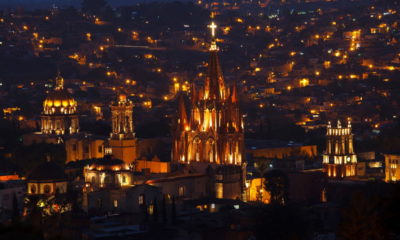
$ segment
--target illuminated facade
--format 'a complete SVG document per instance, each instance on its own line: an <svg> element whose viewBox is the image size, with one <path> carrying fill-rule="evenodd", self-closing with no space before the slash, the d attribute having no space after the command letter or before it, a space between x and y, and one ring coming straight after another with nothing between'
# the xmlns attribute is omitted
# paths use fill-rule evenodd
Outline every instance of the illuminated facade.
<svg viewBox="0 0 400 240"><path fill-rule="evenodd" d="M398 154L384 154L385 162L385 181L388 182L396 182L400 180L400 155Z"/></svg>
<svg viewBox="0 0 400 240"><path fill-rule="evenodd" d="M56 85L54 90L49 93L47 97L43 103L43 111L41 117L41 132L44 134L64 135L71 134L75 134L79 132L79 120L77 114L77 103L71 96L64 88L64 80L59 74L56 78Z"/></svg>
<svg viewBox="0 0 400 240"><path fill-rule="evenodd" d="M112 117L112 132L109 139L109 144L112 149L113 155L118 159L120 159L129 164L135 160L137 156L137 140L135 136L133 121L133 109L134 105L126 96L121 94L117 102L113 103L110 107L111 107Z"/></svg>
<svg viewBox="0 0 400 240"><path fill-rule="evenodd" d="M89 165L84 168L84 174L87 190L88 191L92 191L103 188L116 188L132 186L133 184L133 178L130 166L122 161L118 159L114 159L111 154L111 150L107 148L105 157L97 160L93 163Z"/></svg>
<svg viewBox="0 0 400 240"><path fill-rule="evenodd" d="M330 122L328 122L326 137L326 149L323 155L323 162L325 170L327 173L328 177L335 178L343 178L357 175L356 174L356 170L357 158L353 146L353 137L351 124L350 120L346 126L342 126L341 122L337 121L336 127L332 126Z"/></svg>
<svg viewBox="0 0 400 240"><path fill-rule="evenodd" d="M226 87L219 63L218 52L218 48L214 38L209 49L210 55L208 65L208 74L205 79L204 86L198 89L193 85L191 92L191 108L190 119L187 115L184 100L181 94L179 100L178 114L176 126L174 130L174 138L172 156L174 162L186 164L194 162L199 162L214 163L220 165L234 165L241 166L243 162L242 157L244 148L243 141L243 120L239 109L237 88L235 83L230 90ZM213 38L216 25L212 22L211 28Z"/></svg>

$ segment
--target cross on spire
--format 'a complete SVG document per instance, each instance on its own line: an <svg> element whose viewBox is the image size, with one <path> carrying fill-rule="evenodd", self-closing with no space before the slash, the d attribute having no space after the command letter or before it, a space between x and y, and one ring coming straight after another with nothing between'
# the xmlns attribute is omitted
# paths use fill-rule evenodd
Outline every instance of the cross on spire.
<svg viewBox="0 0 400 240"><path fill-rule="evenodd" d="M211 33L212 37L215 37L215 31L217 27L217 25L212 21L210 25L208 26L211 30Z"/></svg>

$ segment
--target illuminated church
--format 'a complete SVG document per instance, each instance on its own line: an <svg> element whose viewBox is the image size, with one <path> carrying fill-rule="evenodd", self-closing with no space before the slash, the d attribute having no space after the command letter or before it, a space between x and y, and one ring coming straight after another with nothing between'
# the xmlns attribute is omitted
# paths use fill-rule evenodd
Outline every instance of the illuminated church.
<svg viewBox="0 0 400 240"><path fill-rule="evenodd" d="M175 126L173 130L172 163L178 166L184 166L194 172L208 174L209 178L213 179L209 191L215 193L211 195L217 198L224 198L237 199L242 198L243 184L245 177L245 166L243 158L244 146L243 120L240 112L238 100L238 95L236 83L230 88L226 86L219 62L218 52L219 50L216 44L215 33L216 26L213 22L210 26L212 33L212 40L209 50L208 73L205 79L203 87L198 87L198 90L194 84L191 90L191 108L190 115L187 114L183 95L180 95L178 101L178 113Z"/></svg>
<svg viewBox="0 0 400 240"><path fill-rule="evenodd" d="M213 37L209 51L208 73L205 79L204 86L198 89L193 85L191 92L191 107L190 116L187 115L184 99L182 95L179 97L177 121L174 133L172 156L173 162L178 163L187 164L195 162L203 162L220 165L234 165L241 166L243 162L242 155L244 151L243 120L239 109L237 88L235 82L230 89L225 84L218 58L218 49L215 39L215 31L216 25L213 23L209 26L212 30L212 37Z"/></svg>
<svg viewBox="0 0 400 240"><path fill-rule="evenodd" d="M336 126L332 126L331 122L328 122L327 128L326 139L326 149L323 155L323 162L325 170L329 178L342 178L354 176L356 175L356 171L357 159L353 146L353 138L351 122L349 121L346 126L342 126L341 122L338 120Z"/></svg>
<svg viewBox="0 0 400 240"><path fill-rule="evenodd" d="M64 88L64 80L59 74L56 78L56 85L54 90L49 93L47 97L43 103L43 111L41 117L41 131L43 134L56 135L62 135L75 134L79 132L79 121L77 113L77 103L72 97Z"/></svg>

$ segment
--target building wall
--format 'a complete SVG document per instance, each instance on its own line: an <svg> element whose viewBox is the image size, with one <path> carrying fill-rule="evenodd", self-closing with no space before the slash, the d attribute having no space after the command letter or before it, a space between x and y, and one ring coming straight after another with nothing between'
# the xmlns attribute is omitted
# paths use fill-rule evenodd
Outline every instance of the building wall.
<svg viewBox="0 0 400 240"><path fill-rule="evenodd" d="M135 170L139 172L140 172L144 169L149 169L150 171L150 173L166 173L170 172L170 162L153 161L141 160L136 160L135 163Z"/></svg>
<svg viewBox="0 0 400 240"><path fill-rule="evenodd" d="M295 146L291 147L273 148L268 148L252 150L247 150L247 152L253 155L253 157L274 158L282 159L284 157L293 155L295 153L299 153L304 154L309 157L313 157L317 156L317 146L315 145L312 145L308 146Z"/></svg>
<svg viewBox="0 0 400 240"><path fill-rule="evenodd" d="M270 201L270 194L265 189L264 182L264 178L253 178L255 179L248 180L248 186L246 190L247 197L247 201L255 202L256 201L260 201L264 203L269 203Z"/></svg>
<svg viewBox="0 0 400 240"><path fill-rule="evenodd" d="M83 160L88 159L94 159L103 158L104 156L104 140L98 139L83 139L71 138L67 140L66 140L65 144L66 154L67 159L66 160L67 163L73 161Z"/></svg>
<svg viewBox="0 0 400 240"><path fill-rule="evenodd" d="M167 179L161 181L149 182L153 186L159 187L161 189L163 194L168 195L174 196L185 199L194 199L207 196L209 192L207 188L208 182L208 176L204 175L195 175L191 176L187 176L175 178Z"/></svg>
<svg viewBox="0 0 400 240"><path fill-rule="evenodd" d="M58 189L59 193L65 193L67 190L67 182L33 182L33 181L27 183L27 193L33 195L38 194L54 194L56 193L56 189ZM48 193L45 192L46 185L47 186L48 186L50 190ZM35 191L32 190L35 189Z"/></svg>
<svg viewBox="0 0 400 240"><path fill-rule="evenodd" d="M112 148L112 152L113 156L117 159L123 160L125 163L129 164L133 162L137 157L137 140L135 139L124 139L120 140L114 139L110 139L109 142L110 147Z"/></svg>

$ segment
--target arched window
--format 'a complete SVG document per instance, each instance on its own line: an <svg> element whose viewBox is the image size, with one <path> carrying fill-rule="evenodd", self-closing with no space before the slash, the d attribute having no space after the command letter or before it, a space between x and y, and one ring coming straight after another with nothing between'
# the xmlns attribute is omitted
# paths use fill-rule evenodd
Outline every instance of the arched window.
<svg viewBox="0 0 400 240"><path fill-rule="evenodd" d="M43 189L43 190L45 194L49 194L51 192L51 188L50 185L45 185Z"/></svg>
<svg viewBox="0 0 400 240"><path fill-rule="evenodd" d="M193 152L194 160L198 162L200 161L201 143L201 142L200 138L196 137L193 141L193 146L192 150Z"/></svg>
<svg viewBox="0 0 400 240"><path fill-rule="evenodd" d="M208 159L208 162L215 162L215 158L214 145L214 139L210 138L209 138L206 143L206 153L205 153Z"/></svg>
<svg viewBox="0 0 400 240"><path fill-rule="evenodd" d="M31 185L30 190L31 193L34 194L36 193L36 186L35 185Z"/></svg>

